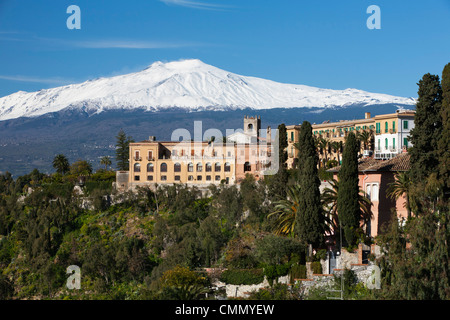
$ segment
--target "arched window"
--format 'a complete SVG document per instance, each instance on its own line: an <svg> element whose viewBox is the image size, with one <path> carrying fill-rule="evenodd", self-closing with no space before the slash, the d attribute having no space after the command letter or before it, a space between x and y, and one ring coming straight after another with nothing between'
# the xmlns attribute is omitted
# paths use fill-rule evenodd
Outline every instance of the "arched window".
<svg viewBox="0 0 450 320"><path fill-rule="evenodd" d="M194 167L193 163L189 163L188 166L188 172L193 172L194 171Z"/></svg>
<svg viewBox="0 0 450 320"><path fill-rule="evenodd" d="M218 161L216 164L215 162L215 172L220 172L221 170L221 165Z"/></svg>
<svg viewBox="0 0 450 320"><path fill-rule="evenodd" d="M387 151L388 147L388 138L386 138L385 141L385 148Z"/></svg>
<svg viewBox="0 0 450 320"><path fill-rule="evenodd" d="M248 127L248 131L252 131L253 129L253 124L249 124Z"/></svg>
<svg viewBox="0 0 450 320"><path fill-rule="evenodd" d="M231 168L230 163L226 162L224 165L224 171L226 172L230 172L231 170Z"/></svg>
<svg viewBox="0 0 450 320"><path fill-rule="evenodd" d="M388 122L385 122L385 133L389 132L388 131Z"/></svg>
<svg viewBox="0 0 450 320"><path fill-rule="evenodd" d="M154 172L154 167L153 163L148 163L147 166L147 172Z"/></svg>
<svg viewBox="0 0 450 320"><path fill-rule="evenodd" d="M161 163L160 170L162 172L167 172L167 164L165 163Z"/></svg>
<svg viewBox="0 0 450 320"><path fill-rule="evenodd" d="M212 170L212 166L211 163L206 163L206 170L204 171L209 172L213 171Z"/></svg>
<svg viewBox="0 0 450 320"><path fill-rule="evenodd" d="M197 172L202 172L203 168L203 167L202 163L197 163L197 169L196 167Z"/></svg>
<svg viewBox="0 0 450 320"><path fill-rule="evenodd" d="M139 163L135 163L134 166L134 172L140 172L141 171L140 168L141 168Z"/></svg>
<svg viewBox="0 0 450 320"><path fill-rule="evenodd" d="M175 163L174 166L174 172L181 172L181 164L179 163Z"/></svg>
<svg viewBox="0 0 450 320"><path fill-rule="evenodd" d="M249 162L245 162L244 167L244 172L251 171L251 164Z"/></svg>

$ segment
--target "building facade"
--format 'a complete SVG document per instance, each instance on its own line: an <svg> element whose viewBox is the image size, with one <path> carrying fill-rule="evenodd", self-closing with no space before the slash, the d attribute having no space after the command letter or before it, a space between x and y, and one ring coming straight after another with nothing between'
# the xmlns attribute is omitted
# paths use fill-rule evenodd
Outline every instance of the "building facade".
<svg viewBox="0 0 450 320"><path fill-rule="evenodd" d="M372 156L376 159L390 159L401 153L412 145L408 139L410 132L414 127L414 119L415 111L411 110L402 110L398 109L396 113L372 116L366 111L364 119L348 120L344 120L337 122L326 121L321 124L312 124L313 135L318 143L320 164L323 165L329 160L335 160L339 165L341 162L344 142L348 134L352 132L362 137L364 132L366 132L367 140L361 143L361 154L368 156ZM288 168L292 168L296 167L298 155L298 150L294 147L298 140L301 125L291 125L287 127L288 149Z"/></svg>
<svg viewBox="0 0 450 320"><path fill-rule="evenodd" d="M260 179L267 171L272 162L272 146L269 139L262 139L259 135L261 118L244 117L244 133L227 137L226 141L158 141L152 136L147 140L129 144L129 171L117 171L116 186L120 189L133 188L139 186L182 183L186 184L206 187L212 184L232 184L239 183L248 174L252 174L256 179ZM270 127L267 134L271 134ZM234 137L238 141L233 141Z"/></svg>

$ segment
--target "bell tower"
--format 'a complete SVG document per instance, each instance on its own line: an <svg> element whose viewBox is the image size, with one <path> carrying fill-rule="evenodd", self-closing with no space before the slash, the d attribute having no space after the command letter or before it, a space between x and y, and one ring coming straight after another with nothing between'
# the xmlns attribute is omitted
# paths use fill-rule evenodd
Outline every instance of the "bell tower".
<svg viewBox="0 0 450 320"><path fill-rule="evenodd" d="M251 117L253 116L245 116L244 119L244 133L255 137L259 138L259 135L261 127L261 117L259 116Z"/></svg>

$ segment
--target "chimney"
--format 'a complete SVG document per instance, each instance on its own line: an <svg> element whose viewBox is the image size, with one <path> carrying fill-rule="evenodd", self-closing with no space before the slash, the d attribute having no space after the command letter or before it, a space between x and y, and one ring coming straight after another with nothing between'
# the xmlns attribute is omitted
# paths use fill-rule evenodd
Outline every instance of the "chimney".
<svg viewBox="0 0 450 320"><path fill-rule="evenodd" d="M147 139L151 142L152 142L156 141L156 137L154 136L149 136L149 139Z"/></svg>
<svg viewBox="0 0 450 320"><path fill-rule="evenodd" d="M365 119L370 119L371 117L371 113L369 112L365 112Z"/></svg>

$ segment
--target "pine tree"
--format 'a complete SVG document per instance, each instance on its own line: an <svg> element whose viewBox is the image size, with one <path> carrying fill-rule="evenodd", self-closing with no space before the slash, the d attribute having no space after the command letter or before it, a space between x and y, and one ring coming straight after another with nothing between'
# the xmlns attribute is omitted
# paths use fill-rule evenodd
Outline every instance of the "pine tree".
<svg viewBox="0 0 450 320"><path fill-rule="evenodd" d="M341 169L340 169L338 174L339 184L337 203L337 209L342 226L344 236L348 246L356 244L356 230L358 229L360 220L360 209L358 201L359 190L358 165L358 153L359 149L355 134L351 132L349 133L345 144Z"/></svg>
<svg viewBox="0 0 450 320"><path fill-rule="evenodd" d="M318 177L318 156L312 134L312 128L310 122L304 121L300 129L298 149L299 149L299 178L298 183L301 190L299 201L300 212L297 216L297 220L295 226L297 236L307 243L312 245L317 248L322 244L324 231L324 217L321 205L320 192L320 181Z"/></svg>
<svg viewBox="0 0 450 320"><path fill-rule="evenodd" d="M131 137L127 137L124 131L121 129L116 137L116 158L117 166L118 170L124 171L128 171L129 169L129 143L134 142Z"/></svg>
<svg viewBox="0 0 450 320"><path fill-rule="evenodd" d="M440 114L442 101L442 88L439 80L439 76L426 73L419 82L418 97L418 101L416 105L415 126L411 131L410 136L410 140L413 146L408 151L411 156L411 177L413 183L419 183L425 180L430 174L438 172L439 168L438 151L438 143L442 129L442 123Z"/></svg>
<svg viewBox="0 0 450 320"><path fill-rule="evenodd" d="M442 92L442 105L441 110L442 130L440 139L438 143L439 169L440 178L444 183L445 190L444 191L447 196L450 188L449 182L450 178L450 146L449 148L450 140L450 119L449 115L450 109L450 63L448 63L443 70L441 82Z"/></svg>

